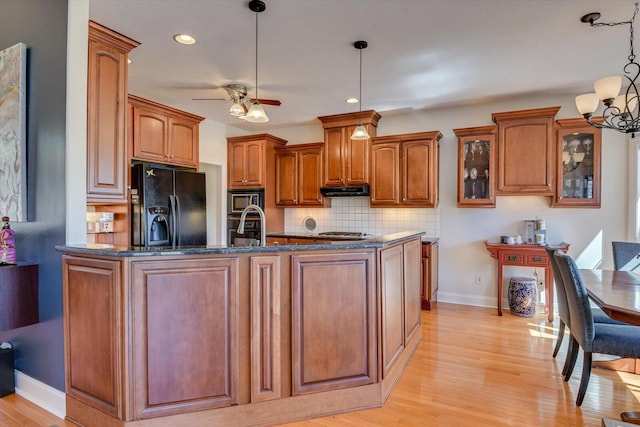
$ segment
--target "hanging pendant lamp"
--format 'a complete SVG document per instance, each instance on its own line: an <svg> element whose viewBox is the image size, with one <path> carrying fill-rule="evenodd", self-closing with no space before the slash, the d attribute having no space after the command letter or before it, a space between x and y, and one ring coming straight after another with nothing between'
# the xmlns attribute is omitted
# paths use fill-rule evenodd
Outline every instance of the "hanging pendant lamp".
<svg viewBox="0 0 640 427"><path fill-rule="evenodd" d="M254 123L262 123L270 121L259 101L258 92L258 14L262 12L267 8L264 2L260 0L251 0L249 3L249 9L256 13L256 54L255 52L256 60L256 95L255 100L244 117L246 121Z"/></svg>
<svg viewBox="0 0 640 427"><path fill-rule="evenodd" d="M359 114L360 112L359 124L354 130L353 134L351 136L351 140L366 140L370 138L366 128L362 125L362 50L366 48L369 44L365 41L356 41L353 46L360 51L360 63L359 96Z"/></svg>
<svg viewBox="0 0 640 427"><path fill-rule="evenodd" d="M592 27L630 25L630 35L629 39L630 51L627 64L623 67L624 77L624 88L621 76L613 76L602 78L594 83L595 93L589 93L577 96L575 100L577 108L589 124L597 128L612 129L624 133L631 133L633 138L635 133L640 132L640 112L637 108L640 95L638 79L640 75L640 65L635 61L634 44L634 23L640 7L636 1L632 18L628 21L601 23L594 22L602 16L597 12L593 12L581 17L581 22L587 23ZM604 105L603 121L595 121L591 119L601 100Z"/></svg>

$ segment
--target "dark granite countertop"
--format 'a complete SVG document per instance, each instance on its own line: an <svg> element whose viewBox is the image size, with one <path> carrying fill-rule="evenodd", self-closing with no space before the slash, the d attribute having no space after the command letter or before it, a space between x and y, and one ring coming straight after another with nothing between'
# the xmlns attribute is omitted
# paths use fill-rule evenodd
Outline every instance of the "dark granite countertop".
<svg viewBox="0 0 640 427"><path fill-rule="evenodd" d="M300 233L280 231L281 232L270 232L266 233L267 238L268 237L297 238L306 239L322 240L345 241L352 241L355 239L352 237L330 236L315 234L305 233ZM439 238L435 237L429 237L424 235L424 232L415 232L418 233L423 233L421 240L426 243L434 243L439 241ZM374 239L378 237L375 235Z"/></svg>
<svg viewBox="0 0 640 427"><path fill-rule="evenodd" d="M102 256L127 257L156 256L189 255L222 254L247 253L272 252L303 251L337 249L381 248L399 241L421 236L425 232L417 231L402 232L379 236L370 239L358 240L330 240L326 242L314 242L307 244L276 244L264 246L239 246L215 245L171 247L137 247L117 246L98 244L88 244L62 245L56 246L56 250L71 254L80 254Z"/></svg>

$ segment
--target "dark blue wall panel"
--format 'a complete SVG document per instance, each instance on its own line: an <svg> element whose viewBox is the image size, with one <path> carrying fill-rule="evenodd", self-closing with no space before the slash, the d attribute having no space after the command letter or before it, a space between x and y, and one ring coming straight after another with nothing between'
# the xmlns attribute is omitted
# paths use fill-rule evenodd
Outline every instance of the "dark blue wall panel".
<svg viewBox="0 0 640 427"><path fill-rule="evenodd" d="M67 0L0 0L0 50L23 41L27 46L27 78L28 82L27 131L28 208L30 221L22 223L11 222L16 235L16 247L19 259L39 263L39 295L40 323L11 331L0 332L0 340L13 342L16 352L16 369L59 390L64 391L64 357L62 318L62 288L61 255L54 247L65 243L65 144ZM84 205L85 200L77 200Z"/></svg>

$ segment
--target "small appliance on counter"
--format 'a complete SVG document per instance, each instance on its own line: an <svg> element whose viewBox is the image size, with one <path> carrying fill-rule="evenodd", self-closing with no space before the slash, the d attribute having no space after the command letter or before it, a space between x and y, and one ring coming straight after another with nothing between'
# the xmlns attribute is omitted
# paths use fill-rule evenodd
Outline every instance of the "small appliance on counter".
<svg viewBox="0 0 640 427"><path fill-rule="evenodd" d="M144 163L134 164L132 169L131 212L132 246L198 246L207 244L205 173L175 169L168 167Z"/></svg>
<svg viewBox="0 0 640 427"><path fill-rule="evenodd" d="M535 244L543 246L546 245L546 222L544 218L536 219L535 224L534 236L535 238Z"/></svg>
<svg viewBox="0 0 640 427"><path fill-rule="evenodd" d="M112 212L87 212L87 233L112 233L113 229L114 213Z"/></svg>

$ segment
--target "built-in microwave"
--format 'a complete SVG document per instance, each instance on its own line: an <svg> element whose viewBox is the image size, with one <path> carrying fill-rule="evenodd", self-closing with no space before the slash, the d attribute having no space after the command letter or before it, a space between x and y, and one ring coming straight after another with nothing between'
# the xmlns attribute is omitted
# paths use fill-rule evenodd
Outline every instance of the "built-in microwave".
<svg viewBox="0 0 640 427"><path fill-rule="evenodd" d="M241 214L242 212L248 205L253 204L258 206L264 210L264 189L253 189L249 190L228 190L228 215L232 215L236 216ZM256 211L251 211L252 216L257 215Z"/></svg>

